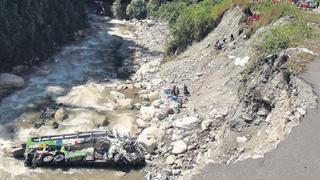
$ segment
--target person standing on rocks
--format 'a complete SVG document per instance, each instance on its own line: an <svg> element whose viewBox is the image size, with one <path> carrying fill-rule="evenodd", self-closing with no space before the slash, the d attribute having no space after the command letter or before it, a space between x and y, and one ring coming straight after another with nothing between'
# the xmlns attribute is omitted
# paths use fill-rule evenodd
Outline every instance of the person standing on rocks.
<svg viewBox="0 0 320 180"><path fill-rule="evenodd" d="M188 88L185 83L183 87L184 91L184 95L186 96L190 96L190 91L189 93Z"/></svg>

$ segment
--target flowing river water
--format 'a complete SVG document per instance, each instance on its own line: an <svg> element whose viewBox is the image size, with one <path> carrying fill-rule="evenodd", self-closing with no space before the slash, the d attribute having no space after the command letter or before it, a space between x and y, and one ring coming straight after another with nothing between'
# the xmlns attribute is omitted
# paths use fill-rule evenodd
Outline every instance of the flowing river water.
<svg viewBox="0 0 320 180"><path fill-rule="evenodd" d="M133 111L120 111L112 110L112 106L109 95L110 89L118 81L116 73L121 61L118 51L120 46L124 40L114 36L114 31L121 31L117 25L101 17L90 15L91 27L87 36L78 42L65 46L47 61L36 67L25 75L26 83L23 89L15 91L11 94L0 101L0 179L84 179L104 179L113 180L128 179L133 180L142 178L142 173L138 171L132 171L125 176L119 176L118 170L102 169L94 169L78 168L65 170L59 169L31 169L24 167L23 162L6 156L4 150L6 147L11 145L12 141L17 142L25 141L28 136L33 135L42 135L66 133L71 133L77 131L84 131L96 129L109 129L117 131L120 134L130 134L135 131L135 115ZM44 125L39 128L35 128L32 123L38 118L40 109L53 104L63 104L69 115L68 119L59 123L59 129L54 129L49 125ZM105 120L107 116L110 124L106 127L98 127Z"/></svg>

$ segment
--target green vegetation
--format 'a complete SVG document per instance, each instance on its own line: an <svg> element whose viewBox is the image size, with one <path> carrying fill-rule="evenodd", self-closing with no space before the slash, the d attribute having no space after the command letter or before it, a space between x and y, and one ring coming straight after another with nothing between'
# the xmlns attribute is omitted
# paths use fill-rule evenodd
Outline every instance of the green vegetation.
<svg viewBox="0 0 320 180"><path fill-rule="evenodd" d="M312 41L319 37L318 35L318 31L315 27L310 25L310 23L319 22L320 18L320 15L315 13L303 11L296 6L286 2L274 4L269 2L266 2L260 5L255 5L253 9L262 13L263 17L260 21L255 23L250 27L252 32L259 28L267 25L284 16L292 17L291 21L285 23L273 28L269 31L264 34L263 41L258 46L258 50L263 53L276 53L280 51L289 47L295 47L304 44L309 41Z"/></svg>
<svg viewBox="0 0 320 180"><path fill-rule="evenodd" d="M312 34L312 28L305 23L306 22L299 21L295 21L270 29L272 30L265 35L263 42L260 46L259 50L263 52L270 53L275 53L280 51L289 47L293 47L303 43L305 39L311 38Z"/></svg>
<svg viewBox="0 0 320 180"><path fill-rule="evenodd" d="M82 28L87 27L87 23L85 11L85 0L51 0L47 1L39 0L0 0L0 64L1 62L0 71L2 71L10 68L13 66L21 64L28 64L33 59L46 59L55 49L58 46L73 39L74 32Z"/></svg>
<svg viewBox="0 0 320 180"><path fill-rule="evenodd" d="M144 0L132 0L131 2L126 9L126 14L131 18L142 19L146 18L147 14L146 4Z"/></svg>
<svg viewBox="0 0 320 180"><path fill-rule="evenodd" d="M128 19L128 15L126 13L127 6L130 4L131 0L114 0L113 5L113 16L119 19Z"/></svg>
<svg viewBox="0 0 320 180"><path fill-rule="evenodd" d="M167 49L168 53L178 53L182 51L189 45L194 41L198 41L205 37L212 29L216 27L220 20L224 12L229 8L237 4L242 5L249 3L246 1L240 0L236 1L232 0L205 0L198 3L193 3L193 1L187 0L183 0L179 1L169 2L164 4L159 7L151 3L148 3L148 15L167 20L169 24L171 31L171 37L169 40Z"/></svg>

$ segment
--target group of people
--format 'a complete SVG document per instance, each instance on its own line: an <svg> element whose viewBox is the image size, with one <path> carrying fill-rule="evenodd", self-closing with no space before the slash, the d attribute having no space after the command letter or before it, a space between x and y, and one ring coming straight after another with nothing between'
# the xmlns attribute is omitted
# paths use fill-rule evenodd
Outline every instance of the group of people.
<svg viewBox="0 0 320 180"><path fill-rule="evenodd" d="M228 41L228 37L226 36L222 39L224 40L220 40L216 41L215 46L214 44L214 48L218 50L222 50L225 45L226 45ZM233 34L231 34L229 38L229 42L233 42L234 40L235 39Z"/></svg>

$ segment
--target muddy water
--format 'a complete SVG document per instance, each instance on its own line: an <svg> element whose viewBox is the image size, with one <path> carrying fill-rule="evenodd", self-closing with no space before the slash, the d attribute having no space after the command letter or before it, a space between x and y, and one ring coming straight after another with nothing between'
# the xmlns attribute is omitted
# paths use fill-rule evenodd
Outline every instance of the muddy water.
<svg viewBox="0 0 320 180"><path fill-rule="evenodd" d="M0 179L40 179L44 180L57 179L106 179L113 180L128 179L133 180L138 179L142 179L142 173L138 171L132 171L124 177L118 175L118 171L107 169L71 169L67 170L37 169L31 170L23 166L23 162L7 157L4 152L5 148L9 146L12 141L24 141L29 135L38 135L66 133L71 133L77 131L82 131L108 129L114 130L123 135L131 134L135 131L134 112L130 111L121 112L112 110L112 104L109 97L110 88L113 87L117 80L116 71L119 65L120 60L117 51L122 42L119 38L112 36L113 31L121 31L116 24L107 24L104 18L91 15L90 19L92 27L88 36L87 36L79 42L65 46L52 57L50 61L44 63L39 66L34 68L30 74L26 76L26 84L24 88L14 92L9 96L0 101ZM37 129L33 127L32 122L36 120L39 116L39 110L55 103L62 103L69 115L68 119L60 123L59 127L56 131L49 123ZM110 122L107 127L102 127L98 126L107 118Z"/></svg>

